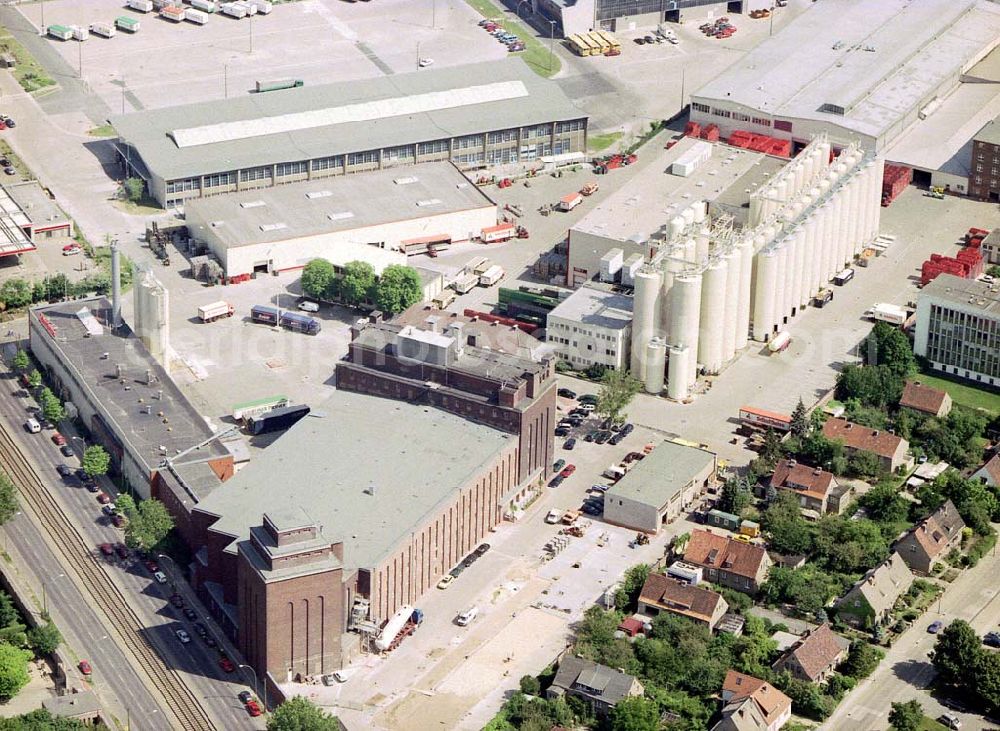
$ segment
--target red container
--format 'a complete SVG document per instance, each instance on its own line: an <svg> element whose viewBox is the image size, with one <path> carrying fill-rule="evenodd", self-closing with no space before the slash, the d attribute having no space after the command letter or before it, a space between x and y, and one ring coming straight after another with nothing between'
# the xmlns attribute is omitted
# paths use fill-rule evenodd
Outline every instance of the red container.
<svg viewBox="0 0 1000 731"><path fill-rule="evenodd" d="M701 137L706 140L714 142L720 140L720 133L719 128L715 123L707 125L702 131Z"/></svg>
<svg viewBox="0 0 1000 731"><path fill-rule="evenodd" d="M684 131L684 135L690 137L699 137L701 133L701 127L699 123L694 121L689 121L686 125Z"/></svg>

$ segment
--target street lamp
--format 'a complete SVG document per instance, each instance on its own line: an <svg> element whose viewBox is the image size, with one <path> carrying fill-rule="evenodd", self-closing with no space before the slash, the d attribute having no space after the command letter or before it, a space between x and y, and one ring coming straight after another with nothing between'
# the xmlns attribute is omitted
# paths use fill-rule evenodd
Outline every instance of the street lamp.
<svg viewBox="0 0 1000 731"><path fill-rule="evenodd" d="M260 684L259 684L255 669L251 666L246 664L239 664L238 667L242 669L248 669L253 674L254 684L254 690L257 694L257 696L263 700L264 708L264 712L266 713L268 709L267 698L267 692L266 681L263 688L263 695L261 695L260 688Z"/></svg>
<svg viewBox="0 0 1000 731"><path fill-rule="evenodd" d="M550 53L549 58L548 69L551 73L552 68L553 60L554 27L556 23L556 20L549 19L548 21L550 25L550 42L549 47Z"/></svg>
<svg viewBox="0 0 1000 731"><path fill-rule="evenodd" d="M65 576L65 574L61 573L49 578L42 581L43 605L43 614L48 616L47 605L47 594L46 589L48 583L57 579Z"/></svg>
<svg viewBox="0 0 1000 731"><path fill-rule="evenodd" d="M180 573L179 567L173 559L169 556L165 554L159 553L155 555L157 559L165 559L169 561L173 566L175 572ZM176 592L176 585L172 577L170 577L170 584L172 591Z"/></svg>

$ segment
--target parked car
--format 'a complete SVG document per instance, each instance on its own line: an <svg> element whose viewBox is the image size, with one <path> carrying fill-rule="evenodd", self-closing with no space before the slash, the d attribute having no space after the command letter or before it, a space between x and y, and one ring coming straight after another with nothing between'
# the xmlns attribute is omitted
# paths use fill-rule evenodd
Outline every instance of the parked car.
<svg viewBox="0 0 1000 731"><path fill-rule="evenodd" d="M187 631L183 629L179 629L175 631L177 637L182 644L186 644L190 642L191 638Z"/></svg>
<svg viewBox="0 0 1000 731"><path fill-rule="evenodd" d="M988 646L996 648L1000 648L1000 633L994 631L986 634L983 638L983 643Z"/></svg>
<svg viewBox="0 0 1000 731"><path fill-rule="evenodd" d="M559 487L564 480L563 474L557 474L550 480L549 485L550 488L554 488Z"/></svg>
<svg viewBox="0 0 1000 731"><path fill-rule="evenodd" d="M113 515L116 511L116 505L112 502L103 505L102 510L102 514L109 516Z"/></svg>
<svg viewBox="0 0 1000 731"><path fill-rule="evenodd" d="M121 559L125 559L129 557L129 550L124 544L119 542L115 546L115 550L117 554Z"/></svg>
<svg viewBox="0 0 1000 731"><path fill-rule="evenodd" d="M195 631L199 636L203 638L208 635L207 629L203 623L199 622L195 622L193 626Z"/></svg>
<svg viewBox="0 0 1000 731"><path fill-rule="evenodd" d="M582 404L589 404L596 405L598 399L596 395L592 394L586 394L579 397L578 401Z"/></svg>
<svg viewBox="0 0 1000 731"><path fill-rule="evenodd" d="M74 244L63 247L62 252L62 256L71 256L75 255L80 254L82 250L80 246ZM9 174L13 174L13 172L8 172L8 170L13 170L13 168L6 168L5 173Z"/></svg>
<svg viewBox="0 0 1000 731"><path fill-rule="evenodd" d="M92 667L88 660L82 658L78 664L79 669L82 675L88 676L92 674Z"/></svg>
<svg viewBox="0 0 1000 731"><path fill-rule="evenodd" d="M103 543L99 545L100 552L106 557L113 557L114 553L114 546L110 543Z"/></svg>
<svg viewBox="0 0 1000 731"><path fill-rule="evenodd" d="M557 392L558 396L566 398L575 400L577 397L577 393L567 388L559 388Z"/></svg>
<svg viewBox="0 0 1000 731"><path fill-rule="evenodd" d="M561 471L560 475L565 478L570 477L575 471L577 467L573 464L566 465Z"/></svg>
<svg viewBox="0 0 1000 731"><path fill-rule="evenodd" d="M610 431L603 430L598 432L594 439L597 444L604 444L610 439L612 435Z"/></svg>
<svg viewBox="0 0 1000 731"><path fill-rule="evenodd" d="M238 698L241 703L245 705L254 699L253 694L249 691L245 690L238 693Z"/></svg>
<svg viewBox="0 0 1000 731"><path fill-rule="evenodd" d="M219 665L222 670L227 673L231 673L235 671L235 665L230 659L226 657L222 657L219 662Z"/></svg>
<svg viewBox="0 0 1000 731"><path fill-rule="evenodd" d="M144 565L148 571L152 574L159 572L159 568L155 561L149 560L144 561Z"/></svg>
<svg viewBox="0 0 1000 731"><path fill-rule="evenodd" d="M64 478L67 478L73 475L73 470L67 465L61 462L56 468L59 475Z"/></svg>
<svg viewBox="0 0 1000 731"><path fill-rule="evenodd" d="M449 573L441 578L437 584L437 588L442 590L448 588L453 581L456 578Z"/></svg>
<svg viewBox="0 0 1000 731"><path fill-rule="evenodd" d="M123 527L126 521L125 517L119 513L114 514L116 515L112 515L110 519L113 526L117 528Z"/></svg>
<svg viewBox="0 0 1000 731"><path fill-rule="evenodd" d="M169 600L172 605L176 608L180 609L184 607L184 601L182 596L176 593L175 593L170 596Z"/></svg>
<svg viewBox="0 0 1000 731"><path fill-rule="evenodd" d="M553 472L560 472L565 466L567 462L563 459L559 459L554 462L553 467Z"/></svg>
<svg viewBox="0 0 1000 731"><path fill-rule="evenodd" d="M60 451L63 456L67 457L71 457L75 454L71 446L65 444L60 446Z"/></svg>
<svg viewBox="0 0 1000 731"><path fill-rule="evenodd" d="M259 705L256 701L252 700L245 704L246 709L250 717L257 717L261 715L262 711Z"/></svg>
<svg viewBox="0 0 1000 731"><path fill-rule="evenodd" d="M95 493L99 492L99 488L97 484L89 479L83 481L83 483L88 492Z"/></svg>
<svg viewBox="0 0 1000 731"><path fill-rule="evenodd" d="M465 567L461 564L456 565L448 574L454 578L456 578L464 571Z"/></svg>
<svg viewBox="0 0 1000 731"><path fill-rule="evenodd" d="M197 613L193 609L189 607L185 607L183 611L186 618L190 621L196 621L198 617Z"/></svg>
<svg viewBox="0 0 1000 731"><path fill-rule="evenodd" d="M946 728L956 730L961 729L962 723L958 716L952 713L945 713L938 717L937 721L946 727Z"/></svg>
<svg viewBox="0 0 1000 731"><path fill-rule="evenodd" d="M51 437L54 444L61 447L67 444L65 437L58 432L54 432Z"/></svg>
<svg viewBox="0 0 1000 731"><path fill-rule="evenodd" d="M554 435L560 437L567 436L570 432L572 427L569 425L558 425L554 431Z"/></svg>
<svg viewBox="0 0 1000 731"><path fill-rule="evenodd" d="M566 450L573 450L576 445L576 438L571 437L564 442L563 447Z"/></svg>
<svg viewBox="0 0 1000 731"><path fill-rule="evenodd" d="M297 305L298 309L305 312L315 313L319 311L320 307L318 303L310 300L301 300Z"/></svg>
<svg viewBox="0 0 1000 731"><path fill-rule="evenodd" d="M616 445L620 443L625 436L620 432L613 434L609 440L610 445Z"/></svg>
<svg viewBox="0 0 1000 731"><path fill-rule="evenodd" d="M153 572L153 577L156 582L160 584L164 584L167 583L167 577L162 571L158 571Z"/></svg>
<svg viewBox="0 0 1000 731"><path fill-rule="evenodd" d="M940 632L944 626L942 621L937 620L928 625L927 632L932 634L936 634Z"/></svg>
<svg viewBox="0 0 1000 731"><path fill-rule="evenodd" d="M111 498L104 491L99 491L96 497L97 501L102 504L107 504L111 503Z"/></svg>
<svg viewBox="0 0 1000 731"><path fill-rule="evenodd" d="M215 648L217 645L217 641L210 635L206 634L203 638L206 645L211 648Z"/></svg>
<svg viewBox="0 0 1000 731"><path fill-rule="evenodd" d="M475 554L478 556L482 556L489 551L491 547L490 544L484 543L476 547Z"/></svg>

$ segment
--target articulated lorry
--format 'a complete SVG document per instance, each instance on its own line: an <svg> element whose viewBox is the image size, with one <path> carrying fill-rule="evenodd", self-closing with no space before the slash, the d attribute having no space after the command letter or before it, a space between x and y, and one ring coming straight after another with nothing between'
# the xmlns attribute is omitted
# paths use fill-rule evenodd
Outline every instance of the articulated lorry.
<svg viewBox="0 0 1000 731"><path fill-rule="evenodd" d="M212 322L224 317L231 317L235 311L234 305L224 301L217 301L204 306L198 306L198 316L204 322Z"/></svg>

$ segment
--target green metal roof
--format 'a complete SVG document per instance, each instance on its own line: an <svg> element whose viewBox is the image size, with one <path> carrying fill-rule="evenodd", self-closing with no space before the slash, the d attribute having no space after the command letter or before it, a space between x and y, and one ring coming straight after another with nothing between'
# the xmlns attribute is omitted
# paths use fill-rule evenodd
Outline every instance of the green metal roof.
<svg viewBox="0 0 1000 731"><path fill-rule="evenodd" d="M608 491L609 498L619 496L659 508L665 505L707 467L715 462L716 457L713 453L697 448L682 445L669 441L663 441L635 467Z"/></svg>
<svg viewBox="0 0 1000 731"><path fill-rule="evenodd" d="M556 83L537 76L520 60L512 59L323 85L301 87L116 116L110 120L123 142L132 145L152 174L170 180L282 162L290 162L477 133L582 118L588 115L573 105ZM473 88L519 81L527 92L523 96L487 101L476 100ZM416 96L442 93L468 96L470 103L425 111L426 104L413 103ZM355 105L378 105L386 110L381 117L352 121L344 109ZM254 136L222 139L244 123ZM259 127L272 117L275 133L262 133ZM290 116L309 121L307 128L289 124Z"/></svg>

